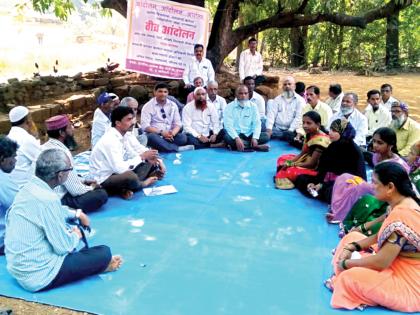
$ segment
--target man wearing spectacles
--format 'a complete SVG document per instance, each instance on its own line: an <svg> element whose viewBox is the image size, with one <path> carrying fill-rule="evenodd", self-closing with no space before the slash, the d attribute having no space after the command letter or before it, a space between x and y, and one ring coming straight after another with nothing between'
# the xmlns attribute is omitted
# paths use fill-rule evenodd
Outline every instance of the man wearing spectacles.
<svg viewBox="0 0 420 315"><path fill-rule="evenodd" d="M153 98L143 106L141 114L141 128L147 133L148 141L148 145L162 152L176 152L194 149L194 146L187 146L187 136L181 132L182 125L180 116L177 105L167 98L169 90L167 83L158 83L154 89L154 98Z"/></svg>
<svg viewBox="0 0 420 315"><path fill-rule="evenodd" d="M72 155L68 147L68 143L76 143L74 139L74 127L66 115L58 115L50 118L45 121L47 132L49 139L42 147L43 150L52 149L59 149L63 151L69 159L71 166L71 168L65 170L69 172L68 178L62 185L58 185L54 190L60 198L63 205L66 205L75 209L81 209L87 213L95 211L107 202L108 198L108 194L96 181L82 180L82 179L73 168L74 163Z"/></svg>
<svg viewBox="0 0 420 315"><path fill-rule="evenodd" d="M409 110L408 105L402 102L397 101L392 104L391 111L392 119L390 127L395 130L397 138L397 148L399 155L403 157L407 157L409 153L411 148L416 142L420 140L420 124L415 121L408 116Z"/></svg>
<svg viewBox="0 0 420 315"><path fill-rule="evenodd" d="M390 111L393 103L399 101L392 96L392 92L393 90L391 85L387 83L386 83L382 85L380 90L382 99L382 104Z"/></svg>
<svg viewBox="0 0 420 315"><path fill-rule="evenodd" d="M53 190L56 186L64 184L67 179L72 168L69 160L64 151L59 149L50 149L42 152L37 160L35 174L21 189L17 194L6 218L6 226L5 249L8 271L18 282L25 289L32 292L51 289L93 275L104 272L117 270L122 264L121 257L111 255L110 247L104 246L85 247L80 250L77 250L83 235L80 229L71 222L79 219L82 226L88 227L90 223L88 216L81 211L73 211L61 205L60 199Z"/></svg>

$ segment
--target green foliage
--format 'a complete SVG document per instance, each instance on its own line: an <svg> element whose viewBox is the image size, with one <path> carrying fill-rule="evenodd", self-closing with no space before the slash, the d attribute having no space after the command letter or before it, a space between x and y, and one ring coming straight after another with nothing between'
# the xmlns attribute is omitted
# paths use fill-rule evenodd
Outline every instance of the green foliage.
<svg viewBox="0 0 420 315"><path fill-rule="evenodd" d="M82 7L83 4L88 4L92 6L95 10L99 11L102 16L111 16L111 10L101 8L99 0L33 0L27 1L23 0L19 0L19 2L15 5L19 13L23 12L28 5L32 5L33 9L42 13L49 13L51 12L60 19L65 21L68 19L69 15L73 13L77 8Z"/></svg>
<svg viewBox="0 0 420 315"><path fill-rule="evenodd" d="M307 64L320 65L332 68L364 69L369 68L373 70L383 70L385 66L386 38L386 18L369 24L363 29L348 27L343 27L329 23L321 23L310 26L308 30L308 35L306 40ZM400 12L399 39L400 63L402 67L415 67L419 65L420 57L420 18L420 6L418 2ZM326 1L309 1L307 9L311 12L330 12L345 13L351 15L357 15L384 4L384 1L374 0L359 1L349 0L328 0ZM289 35L289 29L272 29L262 32L269 52L265 57L274 65L284 65L290 63L289 57L291 51Z"/></svg>

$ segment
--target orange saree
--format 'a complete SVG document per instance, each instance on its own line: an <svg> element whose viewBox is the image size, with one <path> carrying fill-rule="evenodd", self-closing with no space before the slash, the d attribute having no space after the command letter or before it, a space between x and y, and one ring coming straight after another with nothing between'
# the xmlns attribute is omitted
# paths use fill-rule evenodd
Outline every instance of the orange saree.
<svg viewBox="0 0 420 315"><path fill-rule="evenodd" d="M400 253L388 268L381 271L360 267L352 268L339 272L336 266L339 257L345 245L351 242L366 238L363 234L356 232L349 233L342 239L336 251L333 261L336 276L332 278L333 293L331 301L332 307L337 308L354 309L362 305L374 306L379 305L393 310L405 312L420 312L420 210L407 208L399 206L394 208L386 219L377 235L377 247L380 249L390 236L398 234L405 238L406 242L402 247ZM371 254L362 252L362 256Z"/></svg>

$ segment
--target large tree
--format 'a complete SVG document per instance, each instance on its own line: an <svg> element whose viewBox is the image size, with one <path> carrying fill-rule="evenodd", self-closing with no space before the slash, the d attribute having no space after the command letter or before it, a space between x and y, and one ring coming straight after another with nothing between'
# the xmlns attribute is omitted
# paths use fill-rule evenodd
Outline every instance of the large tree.
<svg viewBox="0 0 420 315"><path fill-rule="evenodd" d="M255 10L259 10L265 0L219 0L214 18L210 37L207 49L207 56L213 63L218 70L222 64L225 57L243 41L253 34L272 28L294 28L312 25L323 22L327 22L342 26L364 28L370 23L376 20L391 17L396 13L412 4L413 0L400 0L378 1L364 0L372 4L372 8L357 15L352 15L341 12L339 13L328 8L332 0L318 1L323 6L308 6L309 0L277 0L277 10L270 16L249 24L236 27L235 23L242 5L251 5L255 6ZM127 0L103 0L101 4L103 8L113 9L126 17L127 7ZM69 4L72 0L32 0L35 6L42 7L42 5L49 7L61 3ZM202 0L173 0L176 2L195 5L203 7L206 1Z"/></svg>

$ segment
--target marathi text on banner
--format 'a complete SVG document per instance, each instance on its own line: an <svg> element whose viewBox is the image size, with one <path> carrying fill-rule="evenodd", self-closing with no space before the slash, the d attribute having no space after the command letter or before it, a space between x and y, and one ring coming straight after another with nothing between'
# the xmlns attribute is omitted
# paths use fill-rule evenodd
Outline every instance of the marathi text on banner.
<svg viewBox="0 0 420 315"><path fill-rule="evenodd" d="M183 71L187 60L193 56L193 46L198 43L203 44L205 47L208 40L209 14L208 10L200 7L176 3L163 0L130 0L128 8L128 41L126 63L126 68L153 76L177 79L182 78Z"/></svg>

